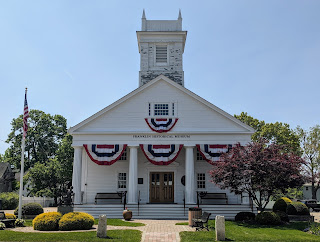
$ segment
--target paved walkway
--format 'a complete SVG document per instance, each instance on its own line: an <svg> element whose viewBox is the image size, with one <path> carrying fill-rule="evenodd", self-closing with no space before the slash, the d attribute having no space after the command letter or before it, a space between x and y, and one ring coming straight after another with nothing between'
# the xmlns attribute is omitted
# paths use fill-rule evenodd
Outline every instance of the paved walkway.
<svg viewBox="0 0 320 242"><path fill-rule="evenodd" d="M195 231L195 228L190 227L187 225L174 225L177 223L186 222L188 221L176 220L144 220L136 219L138 220L133 220L133 222L143 223L147 226L137 227L112 226L108 226L108 230L121 229L136 229L142 231L142 242L151 242L158 241L156 242L165 241L172 242L176 241L180 241L180 238L179 233L182 231Z"/></svg>
<svg viewBox="0 0 320 242"><path fill-rule="evenodd" d="M107 226L107 230L112 230L133 229L142 231L142 242L159 242L163 241L166 242L171 242L180 241L179 233L182 231L195 231L195 228L190 227L187 225L174 225L177 223L186 222L188 221L176 220L142 220L132 220L132 222L142 223L146 226L137 227L117 226ZM48 233L52 233L53 231L39 231L35 230L31 227L16 227L18 228L7 229L9 230L23 232L29 232ZM89 231L97 231L97 225L95 225L93 229ZM71 232L69 231L54 231L58 233ZM81 232L77 230L78 231L70 231L73 232ZM82 231L86 232L89 230L84 230Z"/></svg>

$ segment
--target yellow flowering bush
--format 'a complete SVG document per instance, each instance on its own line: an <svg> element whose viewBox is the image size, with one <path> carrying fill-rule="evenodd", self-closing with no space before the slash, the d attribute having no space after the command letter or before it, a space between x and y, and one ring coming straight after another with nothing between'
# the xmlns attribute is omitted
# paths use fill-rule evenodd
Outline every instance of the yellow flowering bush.
<svg viewBox="0 0 320 242"><path fill-rule="evenodd" d="M72 230L86 230L91 229L94 223L94 218L90 215L86 213L82 212L71 212L64 215L63 216L60 220L59 223L59 230L67 231Z"/></svg>
<svg viewBox="0 0 320 242"><path fill-rule="evenodd" d="M59 228L59 221L62 217L61 213L57 212L46 212L48 213L43 213L34 218L33 222L32 222L34 230L47 231L57 231Z"/></svg>

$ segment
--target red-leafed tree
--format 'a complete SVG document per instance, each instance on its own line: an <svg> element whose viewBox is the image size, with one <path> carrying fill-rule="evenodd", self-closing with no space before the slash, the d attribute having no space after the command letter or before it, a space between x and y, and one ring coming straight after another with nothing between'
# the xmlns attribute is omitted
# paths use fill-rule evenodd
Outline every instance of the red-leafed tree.
<svg viewBox="0 0 320 242"><path fill-rule="evenodd" d="M251 197L258 207L258 210L263 211L268 203L271 197L278 189L282 190L289 188L301 186L304 182L304 178L301 174L302 168L304 161L298 156L282 152L284 151L283 147L274 143L268 144L266 140L261 139L257 142L252 142L245 146L236 146L228 153L221 155L221 162L217 162L217 163L210 172L213 182L223 189L227 188L238 194L246 193Z"/></svg>

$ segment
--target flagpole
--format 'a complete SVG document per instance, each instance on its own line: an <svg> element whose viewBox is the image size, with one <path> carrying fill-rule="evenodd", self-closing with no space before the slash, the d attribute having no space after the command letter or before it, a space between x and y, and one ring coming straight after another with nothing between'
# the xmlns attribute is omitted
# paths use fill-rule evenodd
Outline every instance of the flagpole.
<svg viewBox="0 0 320 242"><path fill-rule="evenodd" d="M21 154L21 163L20 178L20 182L19 199L18 217L20 220L22 216L22 202L23 184L24 166L24 162L25 144L26 131L25 128L25 106L24 104L23 119L23 133L21 149L22 149ZM27 91L27 87L25 90L25 105L26 103Z"/></svg>
<svg viewBox="0 0 320 242"><path fill-rule="evenodd" d="M21 149L22 147L21 158L21 165L20 178L20 182L19 199L19 205L18 214L18 218L21 219L22 211L22 199L23 187L23 183L24 167L24 160L25 144L25 137L23 137L22 140L22 144Z"/></svg>

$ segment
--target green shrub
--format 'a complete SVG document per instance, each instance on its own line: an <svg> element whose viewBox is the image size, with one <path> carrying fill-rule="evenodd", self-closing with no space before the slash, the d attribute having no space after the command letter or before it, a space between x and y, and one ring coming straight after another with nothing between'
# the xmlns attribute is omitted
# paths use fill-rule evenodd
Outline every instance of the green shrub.
<svg viewBox="0 0 320 242"><path fill-rule="evenodd" d="M5 213L5 217L8 219L16 219L16 216L14 215L15 214Z"/></svg>
<svg viewBox="0 0 320 242"><path fill-rule="evenodd" d="M13 192L5 192L0 194L0 198L2 201L2 209L5 210L9 210L14 209L18 206L19 202L19 195L17 193Z"/></svg>
<svg viewBox="0 0 320 242"><path fill-rule="evenodd" d="M38 215L44 212L43 209L41 205L37 203L30 203L22 205L22 215ZM16 208L14 212L15 215L19 214L18 213L18 208Z"/></svg>
<svg viewBox="0 0 320 242"><path fill-rule="evenodd" d="M292 202L292 203L288 205L287 210L288 211L286 211L288 215L310 215L310 213L308 207L304 204L300 202Z"/></svg>
<svg viewBox="0 0 320 242"><path fill-rule="evenodd" d="M6 228L5 224L1 222L0 223L0 230L4 230L4 228Z"/></svg>
<svg viewBox="0 0 320 242"><path fill-rule="evenodd" d="M280 217L275 213L274 212L270 212L264 211L265 212L258 213L256 217L256 221L260 224L265 225L277 225L281 223Z"/></svg>
<svg viewBox="0 0 320 242"><path fill-rule="evenodd" d="M235 221L246 221L255 220L255 214L251 212L239 212L235 217Z"/></svg>
<svg viewBox="0 0 320 242"><path fill-rule="evenodd" d="M33 226L33 227L35 230L46 231L57 231L59 228L59 220L60 220L62 216L61 213L57 212L49 212L47 213L43 213L34 218L32 222Z"/></svg>
<svg viewBox="0 0 320 242"><path fill-rule="evenodd" d="M94 223L94 218L90 215L86 213L80 212L71 212L64 215L63 216L60 220L59 223L59 229L64 231L75 230L84 230L91 229Z"/></svg>
<svg viewBox="0 0 320 242"><path fill-rule="evenodd" d="M16 219L15 224L16 227L24 227L25 220L23 219Z"/></svg>
<svg viewBox="0 0 320 242"><path fill-rule="evenodd" d="M275 213L279 216L281 221L285 222L289 222L289 218L287 213L282 211L276 211Z"/></svg>
<svg viewBox="0 0 320 242"><path fill-rule="evenodd" d="M275 212L277 211L281 211L286 212L287 206L293 202L290 199L285 197L280 197L282 198L277 199L273 207L273 211Z"/></svg>
<svg viewBox="0 0 320 242"><path fill-rule="evenodd" d="M310 225L309 231L313 234L318 235L319 237L320 233L320 225L318 223L312 222Z"/></svg>

